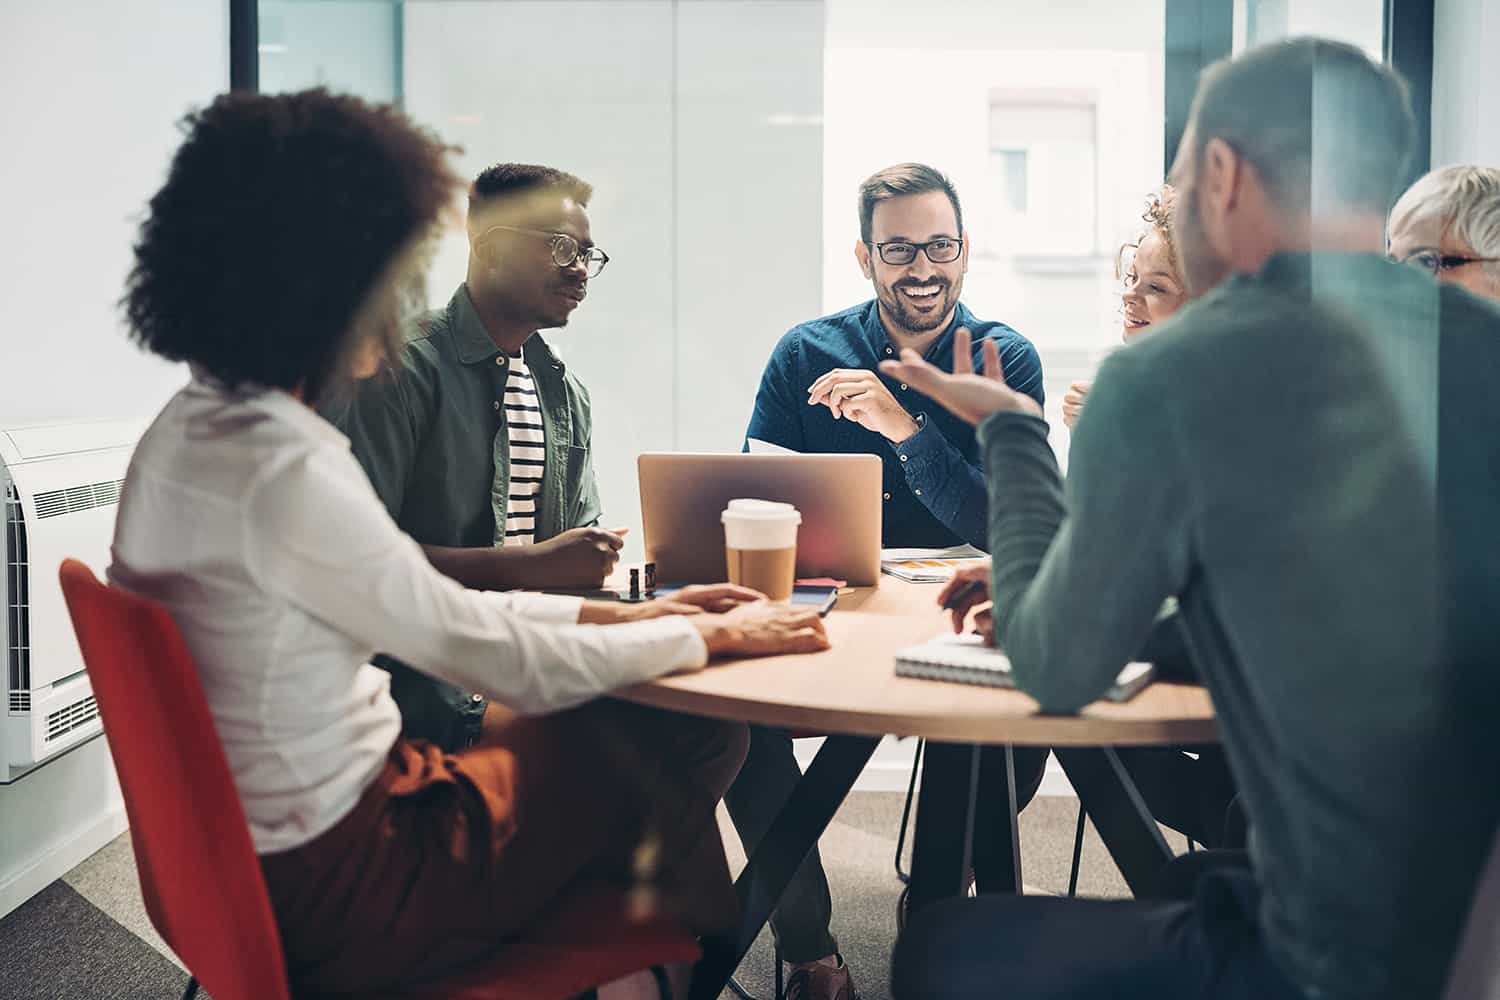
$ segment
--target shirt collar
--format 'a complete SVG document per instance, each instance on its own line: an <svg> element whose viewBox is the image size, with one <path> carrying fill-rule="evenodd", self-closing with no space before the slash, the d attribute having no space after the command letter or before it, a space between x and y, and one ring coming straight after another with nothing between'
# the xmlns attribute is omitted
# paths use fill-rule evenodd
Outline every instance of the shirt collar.
<svg viewBox="0 0 1500 1000"><path fill-rule="evenodd" d="M300 436L346 449L350 447L350 439L306 404L280 389L248 386L232 391L208 373L194 365L190 367L192 379L187 389L190 394L212 405L232 408L241 407L259 411L289 426Z"/></svg>
<svg viewBox="0 0 1500 1000"><path fill-rule="evenodd" d="M951 358L952 337L958 326L967 326L972 333L977 322L960 300L955 305L953 318L948 326L929 348L925 359L932 360L941 354L943 362L942 366L946 369ZM898 347L891 340L881 320L879 310L879 299L870 302L865 321L865 329L868 341L875 355L880 358L885 357L885 347L890 346L893 357Z"/></svg>
<svg viewBox="0 0 1500 1000"><path fill-rule="evenodd" d="M466 284L461 284L450 301L449 312L458 359L466 365L492 360L500 351L486 329L469 294Z"/></svg>
<svg viewBox="0 0 1500 1000"><path fill-rule="evenodd" d="M465 284L461 284L450 301L449 312L458 359L462 363L468 365L491 362L500 352L484 326ZM533 370L547 366L562 370L563 365L539 334L533 334L522 347L527 367Z"/></svg>

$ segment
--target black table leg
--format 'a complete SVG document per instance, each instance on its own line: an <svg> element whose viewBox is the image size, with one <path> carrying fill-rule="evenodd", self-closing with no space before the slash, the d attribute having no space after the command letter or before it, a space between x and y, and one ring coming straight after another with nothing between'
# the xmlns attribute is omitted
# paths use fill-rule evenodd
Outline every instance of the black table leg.
<svg viewBox="0 0 1500 1000"><path fill-rule="evenodd" d="M925 745L923 770L918 799L911 874L908 892L908 915L914 914L934 900L960 895L963 891L971 860L974 810L980 771L980 747L929 741Z"/></svg>
<svg viewBox="0 0 1500 1000"><path fill-rule="evenodd" d="M716 1000L764 926L795 871L831 821L880 741L878 737L829 735L735 883L742 913L739 928L702 939L703 957L695 967L690 992L691 1000Z"/></svg>
<svg viewBox="0 0 1500 1000"><path fill-rule="evenodd" d="M1005 746L985 746L980 752L980 775L975 799L972 858L978 892L983 893L1018 893L1022 891L1022 869L1018 828L1017 799L1013 747Z"/></svg>
<svg viewBox="0 0 1500 1000"><path fill-rule="evenodd" d="M1140 896L1150 891L1163 867L1174 857L1145 801L1114 750L1110 747L1084 748L1053 749L1088 816L1098 830L1105 846L1134 894Z"/></svg>

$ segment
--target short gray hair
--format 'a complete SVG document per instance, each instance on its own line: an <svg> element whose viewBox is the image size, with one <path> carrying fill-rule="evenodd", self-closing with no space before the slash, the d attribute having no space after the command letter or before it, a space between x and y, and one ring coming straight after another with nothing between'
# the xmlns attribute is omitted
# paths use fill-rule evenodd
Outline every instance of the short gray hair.
<svg viewBox="0 0 1500 1000"><path fill-rule="evenodd" d="M1256 47L1232 59L1221 60L1204 71L1190 113L1193 163L1201 163L1206 145L1214 138L1226 143L1240 156L1250 161L1281 210L1302 213L1329 206L1384 215L1404 178L1415 126L1406 85L1397 73L1372 61L1355 46L1318 38L1296 38Z"/></svg>
<svg viewBox="0 0 1500 1000"><path fill-rule="evenodd" d="M1467 244L1478 257L1500 257L1500 168L1458 164L1433 170L1421 178L1398 200L1391 213L1390 228L1393 233L1419 221L1437 220L1442 234L1450 234ZM1500 262L1490 262L1482 265L1493 280L1500 282Z"/></svg>

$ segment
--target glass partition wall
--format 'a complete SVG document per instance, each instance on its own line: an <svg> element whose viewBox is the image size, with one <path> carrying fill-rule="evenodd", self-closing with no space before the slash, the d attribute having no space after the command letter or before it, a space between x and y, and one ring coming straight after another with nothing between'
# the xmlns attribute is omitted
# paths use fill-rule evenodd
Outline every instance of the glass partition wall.
<svg viewBox="0 0 1500 1000"><path fill-rule="evenodd" d="M1042 357L1054 445L1067 458L1059 404L1069 381L1090 378L1104 354L1120 345L1116 251L1142 232L1141 210L1165 175L1166 107L1181 116L1198 66L1227 52L1247 45L1304 32L1345 37L1378 57L1383 39L1383 0L1066 0L1037 6L967 0L566 0L260 0L259 87L268 91L320 84L402 104L411 115L463 149L460 166L468 175L501 160L547 163L593 183L592 232L612 260L567 328L546 336L591 389L597 465L608 525L640 524L634 458L645 450L738 451L763 364L776 340L793 324L867 300L873 292L855 264L857 183L895 161L922 160L949 174L959 190L972 250L963 299L980 318L1004 320L1032 340ZM467 248L461 232L447 237L428 284L433 305L445 301L463 278ZM1186 21L1223 23L1222 40L1199 41ZM1192 72L1165 73L1187 35ZM640 556L633 536L626 558Z"/></svg>

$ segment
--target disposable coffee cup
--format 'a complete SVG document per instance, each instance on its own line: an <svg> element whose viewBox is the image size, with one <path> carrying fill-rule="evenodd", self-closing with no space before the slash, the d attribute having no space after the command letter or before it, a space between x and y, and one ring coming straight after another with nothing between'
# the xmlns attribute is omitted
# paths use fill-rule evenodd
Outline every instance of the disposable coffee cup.
<svg viewBox="0 0 1500 1000"><path fill-rule="evenodd" d="M725 532L726 558L729 582L763 592L772 601L785 602L790 600L795 577L797 532L802 516L792 504L750 499L730 500L721 517Z"/></svg>

